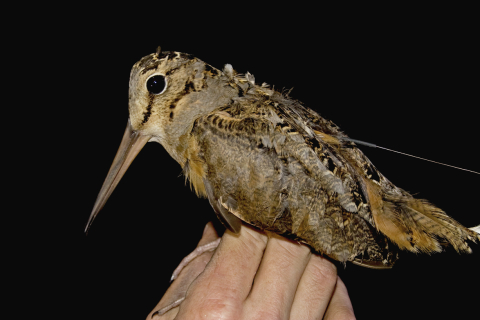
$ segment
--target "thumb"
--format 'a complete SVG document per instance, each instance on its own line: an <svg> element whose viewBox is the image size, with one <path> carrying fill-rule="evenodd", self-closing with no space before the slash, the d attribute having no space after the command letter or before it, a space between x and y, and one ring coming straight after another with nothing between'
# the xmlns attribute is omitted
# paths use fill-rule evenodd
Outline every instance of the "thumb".
<svg viewBox="0 0 480 320"><path fill-rule="evenodd" d="M173 282L155 308L151 311L147 317L147 319L163 320L174 319L177 313L178 313L179 305L172 308L161 315L155 313L159 310L175 304L175 302L180 300L185 297L187 291L192 282L201 274L210 260L215 250L211 250L202 253L192 260L182 268L178 276ZM201 238L196 248L198 248L206 244L211 243L219 238L219 237L211 222L208 222L205 227Z"/></svg>

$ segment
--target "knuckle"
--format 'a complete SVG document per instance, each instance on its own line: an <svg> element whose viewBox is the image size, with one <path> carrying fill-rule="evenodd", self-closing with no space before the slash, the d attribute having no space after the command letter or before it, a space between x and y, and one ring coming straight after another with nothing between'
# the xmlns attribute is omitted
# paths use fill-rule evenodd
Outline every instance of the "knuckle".
<svg viewBox="0 0 480 320"><path fill-rule="evenodd" d="M253 315L250 316L246 319L253 320L277 320L288 319L282 314L280 314L274 310L265 310L265 309L257 312Z"/></svg>
<svg viewBox="0 0 480 320"><path fill-rule="evenodd" d="M228 304L221 300L207 300L194 311L199 317L200 319L221 320L238 320L240 312L232 305Z"/></svg>
<svg viewBox="0 0 480 320"><path fill-rule="evenodd" d="M266 235L262 233L247 226L243 225L240 238L243 247L252 252L263 251L265 248L268 240Z"/></svg>
<svg viewBox="0 0 480 320"><path fill-rule="evenodd" d="M312 256L313 259L311 260L312 264L312 276L314 277L314 281L319 282L337 282L337 270L335 265L329 261L321 257L316 257Z"/></svg>
<svg viewBox="0 0 480 320"><path fill-rule="evenodd" d="M251 227L247 226L244 228L245 234L249 240L263 245L267 245L266 244L268 240L266 234L257 230Z"/></svg>
<svg viewBox="0 0 480 320"><path fill-rule="evenodd" d="M309 247L300 244L289 240L284 238L282 238L282 240L278 242L278 245L284 250L282 250L285 255L289 258L292 259L296 259L300 257L302 257L305 259L309 258L311 254L311 251Z"/></svg>

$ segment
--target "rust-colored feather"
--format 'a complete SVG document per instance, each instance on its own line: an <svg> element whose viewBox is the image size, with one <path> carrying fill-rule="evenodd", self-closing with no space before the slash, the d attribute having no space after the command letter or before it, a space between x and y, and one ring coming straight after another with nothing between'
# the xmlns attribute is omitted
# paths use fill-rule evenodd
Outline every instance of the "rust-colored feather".
<svg viewBox="0 0 480 320"><path fill-rule="evenodd" d="M158 141L182 167L185 175L198 196L206 196L217 214L226 227L235 232L239 231L242 221L264 230L271 231L307 244L317 252L342 262L348 261L375 268L390 268L397 258L397 247L414 252L438 252L445 241L461 252L471 252L467 241L476 241L479 236L475 229L467 229L425 200L416 199L407 192L395 186L381 174L357 146L336 125L287 95L273 90L267 84L257 85L251 73L240 75L229 64L221 71L190 55L178 52L159 52L145 57L135 64L131 72L129 102L130 117L120 152L110 174L92 213L91 222L110 194L112 185L116 184L130 162L135 153L148 141Z"/></svg>

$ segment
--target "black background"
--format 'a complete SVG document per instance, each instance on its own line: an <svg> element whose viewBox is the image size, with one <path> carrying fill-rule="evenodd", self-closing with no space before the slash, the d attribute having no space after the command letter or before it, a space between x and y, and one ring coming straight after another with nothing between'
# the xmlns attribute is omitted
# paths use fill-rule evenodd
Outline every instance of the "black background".
<svg viewBox="0 0 480 320"><path fill-rule="evenodd" d="M41 301L42 309L63 317L141 319L155 306L168 286L171 273L182 258L196 246L206 222L216 219L207 200L197 198L184 183L180 167L159 144L149 143L138 156L93 224L87 237L83 231L94 202L118 147L128 118L128 83L130 69L135 62L161 45L163 50L187 52L220 69L228 62L239 72L251 72L259 83L266 82L278 89L294 87L290 95L334 122L351 137L419 156L478 171L477 124L474 113L478 106L478 53L474 24L459 16L454 20L426 12L420 16L358 18L352 21L339 14L328 22L314 16L300 26L301 16L292 21L285 15L260 25L264 16L251 15L238 20L228 16L179 19L151 14L143 8L143 22L134 22L127 17L110 20L110 15L87 15L73 25L66 16L42 32L39 43L29 54L44 59L41 72L49 79L42 97L41 113L48 118L44 133L49 132L46 140L41 130L33 134L35 157L48 159L48 166L38 168L40 186L29 188L42 195L28 217L28 225L40 233L22 256L28 260L24 271L33 280L27 287L36 289L19 292L28 301ZM346 284L358 319L384 319L467 318L477 311L479 245L473 245L474 255L459 255L452 250L430 256L405 252L392 270L372 270L352 265L338 266L340 275ZM364 146L364 151L378 169L396 185L439 206L464 225L471 227L479 223L476 175ZM24 198L18 208L30 206L28 198ZM27 303L26 313L37 311Z"/></svg>

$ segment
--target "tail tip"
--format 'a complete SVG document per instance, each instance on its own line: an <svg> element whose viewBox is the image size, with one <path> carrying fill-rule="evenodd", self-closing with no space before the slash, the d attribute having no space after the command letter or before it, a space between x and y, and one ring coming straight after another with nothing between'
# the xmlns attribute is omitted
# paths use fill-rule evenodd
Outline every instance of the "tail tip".
<svg viewBox="0 0 480 320"><path fill-rule="evenodd" d="M478 225L478 226L470 228L469 229L477 233L477 237L479 241L480 239L480 225Z"/></svg>

